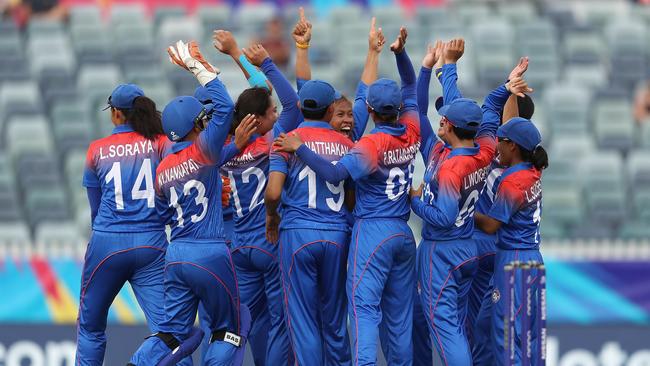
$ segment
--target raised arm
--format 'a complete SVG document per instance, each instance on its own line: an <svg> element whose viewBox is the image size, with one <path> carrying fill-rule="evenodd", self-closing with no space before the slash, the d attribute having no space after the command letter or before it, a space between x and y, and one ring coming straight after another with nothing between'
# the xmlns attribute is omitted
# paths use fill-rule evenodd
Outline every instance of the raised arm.
<svg viewBox="0 0 650 366"><path fill-rule="evenodd" d="M437 41L435 47L429 45L427 49L427 53L423 59L422 64L416 86L417 92L417 101L420 118L421 145L420 150L425 160L428 158L430 150L433 146L436 140L432 126L428 117L429 93L429 89L432 70L440 57L443 45L442 41Z"/></svg>
<svg viewBox="0 0 650 366"><path fill-rule="evenodd" d="M404 48L408 34L405 27L400 27L400 33L395 41L390 46L391 50L395 54L397 66L401 81L402 103L402 108L401 113L409 112L410 111L417 112L416 81L416 76L411 62Z"/></svg>
<svg viewBox="0 0 650 366"><path fill-rule="evenodd" d="M353 138L355 141L361 138L366 128L369 116L368 110L366 105L366 101L368 86L374 82L377 78L379 57L385 43L385 39L381 28L376 29L376 19L373 17L371 21L371 25L368 38L368 51L360 82L358 83L353 106L354 129L353 134Z"/></svg>
<svg viewBox="0 0 650 366"><path fill-rule="evenodd" d="M246 57L255 65L260 67L275 89L282 105L282 111L273 128L274 136L280 135L279 133L291 131L297 127L303 120L302 115L298 107L298 96L289 82L272 61L268 53L261 44L257 44L243 50Z"/></svg>
<svg viewBox="0 0 650 366"><path fill-rule="evenodd" d="M264 74L260 71L248 61L239 48L235 39L231 32L223 30L216 30L213 34L214 45L216 49L225 54L230 56L239 67L248 81L251 87L262 87L272 90L271 86Z"/></svg>
<svg viewBox="0 0 650 366"><path fill-rule="evenodd" d="M309 61L309 49L312 33L312 24L306 19L303 7L299 7L299 13L300 17L298 22L295 26L292 34L296 47L296 57L295 72L298 85L298 89L300 89L305 80L311 80L311 67Z"/></svg>
<svg viewBox="0 0 650 366"><path fill-rule="evenodd" d="M464 39L460 38L458 39L454 39L446 43L443 50L442 55L444 62L440 79L443 91L443 100L445 105L449 104L454 100L463 97L457 85L458 77L456 63L461 58L464 53L464 48L465 44Z"/></svg>

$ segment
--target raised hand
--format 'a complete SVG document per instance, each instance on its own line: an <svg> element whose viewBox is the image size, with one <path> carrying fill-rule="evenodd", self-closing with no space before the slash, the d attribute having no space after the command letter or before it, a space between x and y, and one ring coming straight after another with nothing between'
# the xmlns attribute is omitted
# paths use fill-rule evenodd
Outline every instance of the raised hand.
<svg viewBox="0 0 650 366"><path fill-rule="evenodd" d="M397 54L402 52L406 43L406 40L408 35L407 31L405 27L401 27L400 29L400 33L397 38L390 46L391 51Z"/></svg>
<svg viewBox="0 0 650 366"><path fill-rule="evenodd" d="M298 23L296 24L292 33L292 37L297 44L303 45L307 45L310 43L312 32L312 24L306 19L304 9L303 7L300 7L299 10L300 17Z"/></svg>
<svg viewBox="0 0 650 366"><path fill-rule="evenodd" d="M436 60L434 67L437 69L441 68L444 64L444 58L443 56L445 44L446 43L441 40L437 40L435 46L434 53L434 57Z"/></svg>
<svg viewBox="0 0 650 366"><path fill-rule="evenodd" d="M368 41L369 45L369 50L374 50L377 54L381 52L385 43L385 39L381 27L377 29L376 26L376 19L374 16L371 21L371 25L369 33Z"/></svg>
<svg viewBox="0 0 650 366"><path fill-rule="evenodd" d="M515 77L510 79L510 80L505 86L510 93L519 97L525 97L525 94L534 92L534 90L528 86L527 82L523 78L519 77Z"/></svg>
<svg viewBox="0 0 650 366"><path fill-rule="evenodd" d="M247 59L255 66L260 67L265 59L270 57L268 53L265 49L261 44L256 44L242 50Z"/></svg>
<svg viewBox="0 0 650 366"><path fill-rule="evenodd" d="M222 176L222 193L221 197L222 201L222 207L224 208L229 206L231 190L229 177L226 177Z"/></svg>
<svg viewBox="0 0 650 366"><path fill-rule="evenodd" d="M247 114L242 120L238 126L235 130L235 135L234 142L238 150L243 150L246 146L250 140L252 136L256 131L259 123L255 115Z"/></svg>
<svg viewBox="0 0 650 366"><path fill-rule="evenodd" d="M190 41L189 43L185 43L182 41L178 41L175 45L168 47L167 51L170 57L171 62L193 73L201 84L203 87L212 80L216 78L220 71L205 60L199 49L197 41Z"/></svg>
<svg viewBox="0 0 650 366"><path fill-rule="evenodd" d="M234 37L231 32L224 30L215 30L213 33L213 44L216 49L225 54L232 56L239 51L238 45Z"/></svg>
<svg viewBox="0 0 650 366"><path fill-rule="evenodd" d="M442 41L438 40L434 46L428 44L427 52L422 61L422 66L431 69L437 62L440 57L440 51L438 50L442 48Z"/></svg>
<svg viewBox="0 0 650 366"><path fill-rule="evenodd" d="M285 152L289 153L293 153L298 150L298 148L304 143L297 134L289 134L281 133L276 139L273 144L273 147L275 151Z"/></svg>
<svg viewBox="0 0 650 366"><path fill-rule="evenodd" d="M523 77L523 74L527 71L529 62L529 58L527 57L523 57L521 58L520 58L519 62L513 69L510 73L508 79L509 80L511 80L517 77Z"/></svg>
<svg viewBox="0 0 650 366"><path fill-rule="evenodd" d="M446 43L444 47L443 53L444 63L449 64L455 63L461 58L464 53L465 42L463 38L457 38L459 39L454 39Z"/></svg>

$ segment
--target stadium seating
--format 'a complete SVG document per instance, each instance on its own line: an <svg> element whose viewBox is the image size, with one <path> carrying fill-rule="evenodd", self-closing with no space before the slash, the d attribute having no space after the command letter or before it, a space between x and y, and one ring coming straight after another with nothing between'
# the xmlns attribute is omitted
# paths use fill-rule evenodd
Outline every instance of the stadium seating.
<svg viewBox="0 0 650 366"><path fill-rule="evenodd" d="M306 13L312 18L314 31L310 53L313 77L329 80L348 97L353 95L365 59L369 17L376 16L390 43L401 25L409 25L408 51L417 68L429 42L461 36L467 39L466 53L459 63L459 85L465 95L480 100L493 88L503 82L519 56L530 56L530 68L525 76L535 91L536 113L533 119L543 133L551 164L544 174L544 216L541 233L548 238L649 238L650 193L650 124L637 125L632 118L632 86L645 79L650 69L650 10L624 1L562 1L541 3L523 0L515 2L453 1L445 7L421 7L413 14L401 6L386 3L367 9L355 3L331 8L324 17L307 6ZM213 27L231 29L242 46L264 34L266 22L278 15L284 21L286 37L297 18L296 7L290 4L280 11L267 3L245 4L235 9L226 4L200 4L194 13L181 6L159 6L150 11L138 3L112 5L107 13L94 5L72 5L68 21L32 20L24 30L5 20L0 21L0 207L0 248L4 243L29 241L30 235L41 243L49 236L72 242L88 234L89 216L85 193L80 184L87 144L93 139L108 135L113 128L108 113L100 110L114 86L121 82L137 82L161 109L176 95L192 93L197 84L191 76L168 63L164 48L178 39L198 39L208 58L222 70L221 77L234 99L248 84L230 58L212 52L211 39ZM399 77L387 45L380 59L380 76ZM441 92L439 82L431 81L429 114L434 123L438 118L432 105ZM293 78L291 65L286 76Z"/></svg>

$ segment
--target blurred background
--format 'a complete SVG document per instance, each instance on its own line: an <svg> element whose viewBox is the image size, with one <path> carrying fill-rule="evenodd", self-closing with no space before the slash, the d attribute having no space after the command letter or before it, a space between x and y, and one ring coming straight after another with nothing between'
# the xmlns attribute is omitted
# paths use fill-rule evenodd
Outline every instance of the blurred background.
<svg viewBox="0 0 650 366"><path fill-rule="evenodd" d="M234 99L248 84L235 64L212 48L210 37L214 29L230 29L242 47L256 41L265 45L289 79L293 80L293 42L289 36L301 5L314 25L310 54L314 77L329 81L352 96L365 59L370 16L375 16L390 42L402 24L409 28L407 49L417 70L428 42L462 35L467 40L465 56L458 62L461 92L479 101L493 88L502 83L520 56L530 56L528 78L536 108L533 120L542 131L551 163L543 178L542 248L548 267L549 365L650 365L650 83L650 6L637 2L618 0L493 0L431 0L373 1L319 0L297 3L290 0L225 2L197 0L102 1L0 0L0 265L0 365L72 365L81 268L90 227L88 206L81 179L87 143L112 131L109 113L100 111L116 83L137 82L161 109L174 96L192 93L197 84L192 76L167 62L166 46L179 39L198 40L204 53L222 72L221 77ZM148 331L131 290L127 285L115 300L109 315L107 365L123 365ZM397 78L394 59L386 47L380 61L380 76ZM433 81L430 94L433 101L441 94L440 85ZM424 166L418 161L415 182L420 182ZM421 224L413 218L411 223L418 237ZM429 117L437 121L434 110Z"/></svg>

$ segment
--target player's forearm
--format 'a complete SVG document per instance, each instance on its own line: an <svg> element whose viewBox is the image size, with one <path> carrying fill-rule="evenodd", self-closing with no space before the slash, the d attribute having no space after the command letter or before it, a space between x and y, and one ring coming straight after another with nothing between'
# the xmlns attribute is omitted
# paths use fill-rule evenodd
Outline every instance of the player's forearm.
<svg viewBox="0 0 650 366"><path fill-rule="evenodd" d="M397 66L401 81L401 90L403 106L403 111L417 108L416 77L414 69L411 61L405 49L401 52L395 54Z"/></svg>
<svg viewBox="0 0 650 366"><path fill-rule="evenodd" d="M320 177L333 184L336 184L343 180L347 179L350 175L346 168L341 164L334 165L309 149L306 145L302 144L295 154L316 173Z"/></svg>
<svg viewBox="0 0 650 366"><path fill-rule="evenodd" d="M423 202L419 197L418 197L411 200L411 206L414 212L428 224L433 226L438 227L444 228L451 227L455 221L456 214L452 213L447 213L436 206L428 205Z"/></svg>
<svg viewBox="0 0 650 366"><path fill-rule="evenodd" d="M508 98L505 104L503 112L503 118L502 116L503 123L505 123L511 119L519 116L519 112L517 100L517 96L512 94L508 97Z"/></svg>
<svg viewBox="0 0 650 366"><path fill-rule="evenodd" d="M378 71L379 53L373 50L368 50L368 51L363 71L361 77L361 81L367 85L371 84L377 79Z"/></svg>
<svg viewBox="0 0 650 366"><path fill-rule="evenodd" d="M296 65L295 67L296 79L311 80L311 69L309 61L309 55L308 48L301 48L297 47L296 50Z"/></svg>
<svg viewBox="0 0 650 366"><path fill-rule="evenodd" d="M449 104L456 99L463 97L457 85L458 76L457 73L457 68L455 63L451 63L449 64L445 64L442 68L441 84L443 91L443 99L445 105Z"/></svg>
<svg viewBox="0 0 650 366"><path fill-rule="evenodd" d="M492 218L486 215L476 212L474 215L475 225L482 231L488 234L495 234L499 229L501 224L499 221Z"/></svg>
<svg viewBox="0 0 650 366"><path fill-rule="evenodd" d="M416 83L417 96L417 100L418 106L420 113L425 115L428 113L429 99L429 92L430 82L432 70L423 66L420 70L419 76Z"/></svg>
<svg viewBox="0 0 650 366"><path fill-rule="evenodd" d="M220 154L232 122L232 116L234 108L234 104L225 87L218 78L216 78L205 85L207 89L214 106L212 117L205 130L201 132L201 138L204 142L212 159L216 154ZM219 158L214 160L218 162Z"/></svg>
<svg viewBox="0 0 650 366"><path fill-rule="evenodd" d="M261 68L264 73L275 89L277 93L284 110L286 108L297 108L298 97L295 91L289 82L269 57L263 61Z"/></svg>
<svg viewBox="0 0 650 366"><path fill-rule="evenodd" d="M357 86L357 89L353 106L353 117L354 121L353 140L356 141L360 139L364 132L366 128L369 117L368 109L366 104L366 100L368 85L362 81L360 81Z"/></svg>
<svg viewBox="0 0 650 366"><path fill-rule="evenodd" d="M481 124L477 136L491 135L495 135L501 121L501 112L503 109L510 94L503 85L501 85L490 93L485 99L482 109L483 115Z"/></svg>
<svg viewBox="0 0 650 366"><path fill-rule="evenodd" d="M220 160L218 166L221 166L225 164L229 161L240 152L240 150L233 141L229 144L225 145L222 149L220 156Z"/></svg>

